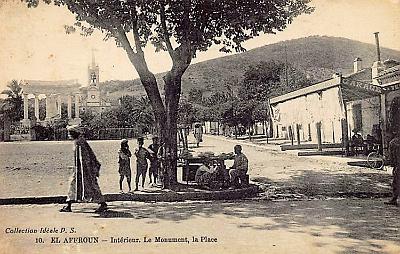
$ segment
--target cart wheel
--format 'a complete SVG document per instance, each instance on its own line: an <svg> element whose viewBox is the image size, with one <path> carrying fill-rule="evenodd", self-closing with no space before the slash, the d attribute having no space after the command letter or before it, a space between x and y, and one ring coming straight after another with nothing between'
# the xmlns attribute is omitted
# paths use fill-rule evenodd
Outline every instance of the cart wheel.
<svg viewBox="0 0 400 254"><path fill-rule="evenodd" d="M383 169L384 165L383 156L381 155L377 152L372 152L368 154L367 160L368 166L371 168L380 170Z"/></svg>

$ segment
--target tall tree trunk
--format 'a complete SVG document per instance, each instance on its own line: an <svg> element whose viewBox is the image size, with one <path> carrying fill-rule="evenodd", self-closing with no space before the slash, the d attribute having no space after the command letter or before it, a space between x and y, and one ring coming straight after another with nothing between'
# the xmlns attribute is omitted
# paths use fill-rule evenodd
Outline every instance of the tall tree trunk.
<svg viewBox="0 0 400 254"><path fill-rule="evenodd" d="M179 71L175 68L171 68L173 69L164 76L165 88L165 104L166 116L165 123L163 131L164 136L163 137L167 151L168 151L166 161L166 178L165 176L166 183L165 187L169 188L173 188L177 183L177 161L178 157L177 146L177 120L178 106L180 97L181 89L181 78L184 72Z"/></svg>
<svg viewBox="0 0 400 254"><path fill-rule="evenodd" d="M145 61L143 52L140 46L140 42L137 29L133 29L137 53L133 52L128 39L122 27L118 27L118 36L131 62L134 66L139 75L153 110L160 139L164 144L165 162L164 188L173 188L177 183L177 120L178 106L181 90L181 77L189 65L193 56L194 55L188 38L180 46L173 50L169 42L167 44L168 50L173 62L172 69L164 76L165 90L165 100L163 104L154 74L150 72ZM189 29L189 6L187 1L184 5L186 11L185 20L186 29Z"/></svg>

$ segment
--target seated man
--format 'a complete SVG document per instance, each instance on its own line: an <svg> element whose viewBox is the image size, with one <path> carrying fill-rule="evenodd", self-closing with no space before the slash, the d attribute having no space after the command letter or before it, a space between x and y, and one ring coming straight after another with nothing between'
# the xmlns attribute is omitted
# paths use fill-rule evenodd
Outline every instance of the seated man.
<svg viewBox="0 0 400 254"><path fill-rule="evenodd" d="M353 130L353 134L351 138L351 145L350 145L352 153L357 155L358 153L358 148L364 149L364 142L363 137L359 134L357 130Z"/></svg>
<svg viewBox="0 0 400 254"><path fill-rule="evenodd" d="M231 188L236 188L244 185L247 184L246 180L246 176L248 169L248 160L246 156L242 153L242 148L239 144L234 147L235 158L234 159L234 163L230 169L229 173L231 181ZM240 184L239 182L240 179Z"/></svg>
<svg viewBox="0 0 400 254"><path fill-rule="evenodd" d="M203 162L203 166L202 164L197 170L195 175L195 179L196 183L203 187L207 187L208 188L210 186L211 182L215 180L215 176L216 176L214 173L216 168L212 166L211 161L207 161L209 160Z"/></svg>
<svg viewBox="0 0 400 254"><path fill-rule="evenodd" d="M365 141L365 145L366 149L365 153L367 156L369 152L370 153L374 148L374 145L378 143L377 142L374 136L373 136L369 134L368 133Z"/></svg>
<svg viewBox="0 0 400 254"><path fill-rule="evenodd" d="M203 165L200 166L197 170L195 176L195 181L201 186L210 189L216 189L221 188L226 186L225 182L229 181L229 175L225 168L223 168L217 161L213 161L209 160L208 161L204 161Z"/></svg>

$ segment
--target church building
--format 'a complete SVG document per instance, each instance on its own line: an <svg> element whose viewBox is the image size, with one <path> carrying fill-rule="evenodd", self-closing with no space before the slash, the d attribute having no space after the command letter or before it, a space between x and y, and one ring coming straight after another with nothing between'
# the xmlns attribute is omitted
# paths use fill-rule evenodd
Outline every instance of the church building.
<svg viewBox="0 0 400 254"><path fill-rule="evenodd" d="M81 98L80 111L85 111L89 109L93 111L98 113L102 112L112 105L107 101L107 95L102 92L99 86L99 66L95 63L94 53L92 56L92 63L88 67L88 86L84 86L80 88Z"/></svg>
<svg viewBox="0 0 400 254"><path fill-rule="evenodd" d="M107 94L102 91L99 86L99 65L96 64L94 55L92 55L92 63L88 67L88 77L87 85L80 85L77 80L62 80L54 81L32 80L26 80L22 81L23 104L24 112L24 117L20 124L25 128L30 128L33 121L40 125L47 125L61 118L68 119L68 124L80 124L81 120L80 115L85 111L89 110L94 113L100 113L111 107L111 103L108 102ZM45 114L40 114L41 110L39 106L40 99L45 99ZM33 108L33 112L29 112L29 99L34 99ZM67 110L62 110L63 106Z"/></svg>

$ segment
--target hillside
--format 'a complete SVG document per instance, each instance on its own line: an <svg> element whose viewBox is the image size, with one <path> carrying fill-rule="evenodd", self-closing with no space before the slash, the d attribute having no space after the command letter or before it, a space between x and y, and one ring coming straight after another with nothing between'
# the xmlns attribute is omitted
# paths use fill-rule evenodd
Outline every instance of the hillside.
<svg viewBox="0 0 400 254"><path fill-rule="evenodd" d="M307 74L310 78L316 81L322 80L331 77L333 73L340 72L344 74L352 72L353 64L353 60L357 57L361 57L363 67L370 67L376 58L376 45L365 43L343 38L322 36L313 36L304 38L290 40L264 46L239 54L214 59L191 65L183 76L182 83L182 89L184 94L194 87L206 90L216 90L220 89L222 84L230 81L241 80L243 74L249 65L271 60L280 61L284 62L286 55L288 63ZM117 98L124 94L137 95L143 95L144 91L138 79L133 81L110 81L103 84L113 98ZM393 50L381 47L381 59L391 59L400 60L400 51ZM162 73L156 75L158 81L162 80Z"/></svg>

